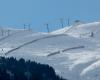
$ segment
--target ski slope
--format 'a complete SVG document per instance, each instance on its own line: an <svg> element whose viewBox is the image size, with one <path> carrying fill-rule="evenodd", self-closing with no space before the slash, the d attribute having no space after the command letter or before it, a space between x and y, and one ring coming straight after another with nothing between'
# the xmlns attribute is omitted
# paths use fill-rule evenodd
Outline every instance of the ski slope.
<svg viewBox="0 0 100 80"><path fill-rule="evenodd" d="M7 28L0 28L0 56L11 57L16 57L17 59L24 58L27 60L30 60L28 59L35 61L45 64L49 64L51 66L55 69L56 73L65 78L69 80L99 80L100 78L100 39L100 22L93 22L91 23L87 23L75 25L71 25L71 26L48 33L34 32L30 30L16 29ZM4 33L2 36L2 29L3 29ZM10 30L9 35L8 34L8 30ZM92 31L93 33L91 37L91 35Z"/></svg>

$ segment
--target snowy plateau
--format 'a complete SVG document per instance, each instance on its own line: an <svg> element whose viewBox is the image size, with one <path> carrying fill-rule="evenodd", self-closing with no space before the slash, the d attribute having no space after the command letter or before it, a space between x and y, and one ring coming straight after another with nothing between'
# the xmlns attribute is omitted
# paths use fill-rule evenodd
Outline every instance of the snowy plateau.
<svg viewBox="0 0 100 80"><path fill-rule="evenodd" d="M70 26L65 27L61 29L48 33L36 32L29 30L22 29L4 28L0 28L0 56L10 57L14 57L18 59L23 58L27 60L30 60L38 62L43 64L47 64L53 67L54 68L56 73L66 79L71 80L100 80L100 22L92 22L90 23L86 23L74 24Z"/></svg>

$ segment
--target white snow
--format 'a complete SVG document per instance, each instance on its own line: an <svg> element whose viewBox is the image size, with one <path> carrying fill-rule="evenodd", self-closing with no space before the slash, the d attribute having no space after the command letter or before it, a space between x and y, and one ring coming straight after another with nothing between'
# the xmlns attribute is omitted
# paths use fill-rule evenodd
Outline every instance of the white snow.
<svg viewBox="0 0 100 80"><path fill-rule="evenodd" d="M23 58L28 59L39 62L44 64L48 64L54 68L57 74L69 80L99 80L100 78L100 56L100 22L91 22L93 23L88 23L76 25L72 25L68 27L54 31L50 33L33 32L33 31L21 29L16 29L6 28L0 28L0 54L1 56L10 57L12 56L18 58L16 59ZM3 29L4 32L2 36L2 29ZM10 30L9 36L8 34L8 30ZM93 32L93 36L91 36L91 32ZM47 56L50 55L51 53L51 56Z"/></svg>

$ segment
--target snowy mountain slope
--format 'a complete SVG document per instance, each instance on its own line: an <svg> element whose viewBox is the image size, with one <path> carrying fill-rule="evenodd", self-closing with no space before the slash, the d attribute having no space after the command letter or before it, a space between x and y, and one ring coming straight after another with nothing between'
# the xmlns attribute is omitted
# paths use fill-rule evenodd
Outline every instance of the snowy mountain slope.
<svg viewBox="0 0 100 80"><path fill-rule="evenodd" d="M10 36L18 32L18 31L22 31L19 29L20 30L16 29L6 28L1 28L0 26L0 41L8 37L9 36Z"/></svg>
<svg viewBox="0 0 100 80"><path fill-rule="evenodd" d="M26 30L24 31L19 31L16 33L7 37L7 38L2 40L1 42L0 40L0 48L5 49L3 48L8 48L11 49L9 48L13 49L28 42L33 40L38 37L43 37L42 36L42 34L38 33L33 33L32 31L28 31ZM32 37L33 35L33 39ZM40 36L38 36L38 35L39 35Z"/></svg>
<svg viewBox="0 0 100 80"><path fill-rule="evenodd" d="M42 51L42 53L41 57L43 54L47 54L48 53L49 54L56 51L65 49L74 47L78 46L76 47L84 45L85 47L87 44L91 44L92 43L88 43L84 41L83 43L80 39L75 39L73 37L70 37L66 35L55 35L57 36L53 35L51 36L46 37L42 38L38 38L40 39L36 41L36 40L31 43L28 44L22 47L20 50L24 49L28 51L29 51L33 52L31 54L34 52L35 53L36 52L37 54L37 52L41 53ZM73 42L73 38L74 40ZM19 54L21 54L20 52ZM68 42L70 43L67 43ZM79 42L81 43L78 43Z"/></svg>
<svg viewBox="0 0 100 80"><path fill-rule="evenodd" d="M10 57L12 56L18 58L16 59L23 58L33 60L40 62L44 64L48 64L54 68L56 72L56 73L65 78L71 80L92 80L99 79L100 73L99 75L100 68L100 64L99 66L100 60L100 42L99 40L100 22L92 22L94 23L81 24L77 25L73 25L67 28L68 27L49 33L45 33L35 32L27 30L11 29L12 33L7 37L3 39L3 38L1 35L0 38L2 39L0 42L0 54L1 56ZM91 32L93 32L93 36L91 38ZM9 29L5 29L6 34L7 32L7 30ZM52 56L47 56L50 55Z"/></svg>
<svg viewBox="0 0 100 80"><path fill-rule="evenodd" d="M73 36L77 35L76 37L86 37L84 36L89 37L91 37L93 31L94 36L96 34L97 35L100 30L100 22L93 22L95 23L81 24L83 25L74 26L73 29L72 29L67 32L70 36L72 33ZM73 34L74 32L74 35Z"/></svg>
<svg viewBox="0 0 100 80"><path fill-rule="evenodd" d="M70 29L71 29L72 26L68 26L70 27L67 27L54 31L49 34L62 34Z"/></svg>
<svg viewBox="0 0 100 80"><path fill-rule="evenodd" d="M99 33L100 29L100 22L94 22L92 23L87 23L78 25L74 25L67 27L69 28L66 27L62 29L52 32L50 33L54 34L52 33L57 34L59 34L64 33L62 34L67 34L74 37L86 37L84 36L89 37L91 36L91 32L93 32L95 34Z"/></svg>

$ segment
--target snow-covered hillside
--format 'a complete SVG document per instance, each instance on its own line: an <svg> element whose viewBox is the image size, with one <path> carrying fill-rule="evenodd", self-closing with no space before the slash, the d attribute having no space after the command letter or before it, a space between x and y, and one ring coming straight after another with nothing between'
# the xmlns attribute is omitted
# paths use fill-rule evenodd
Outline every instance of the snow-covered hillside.
<svg viewBox="0 0 100 80"><path fill-rule="evenodd" d="M54 31L50 33L48 33L34 32L30 30L16 29L0 28L0 54L1 56L10 57L12 56L18 58L16 59L23 58L33 60L44 64L48 64L54 68L57 74L69 80L99 80L100 78L100 72L99 74L100 68L100 28L100 22L92 22L94 23L89 23L74 25L69 26L59 30Z"/></svg>

